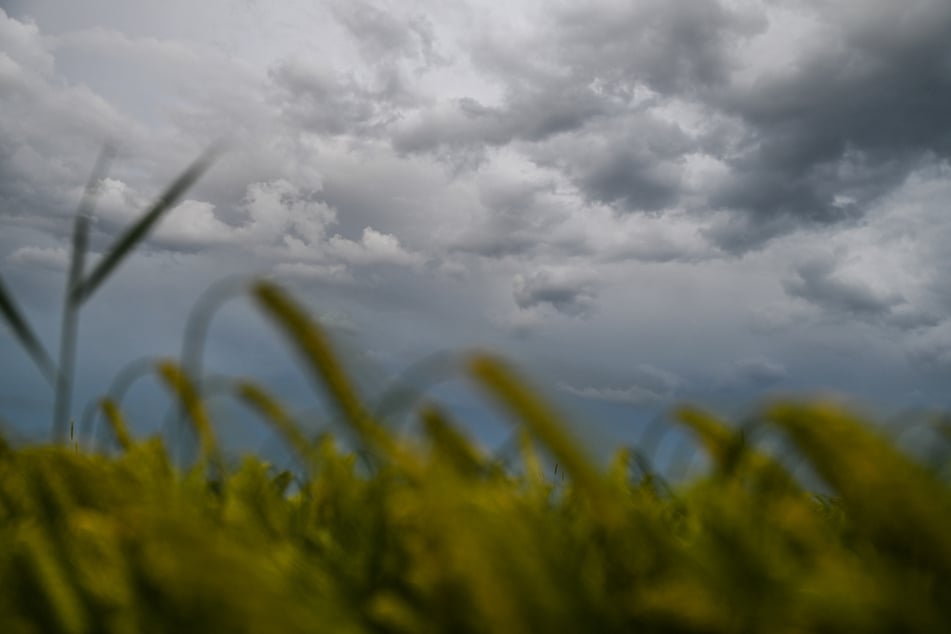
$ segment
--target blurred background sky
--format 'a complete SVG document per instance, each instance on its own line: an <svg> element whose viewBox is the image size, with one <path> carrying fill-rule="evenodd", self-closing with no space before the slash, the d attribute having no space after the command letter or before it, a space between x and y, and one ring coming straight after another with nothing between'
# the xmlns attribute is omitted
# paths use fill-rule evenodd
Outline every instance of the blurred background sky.
<svg viewBox="0 0 951 634"><path fill-rule="evenodd" d="M321 317L370 397L403 368L433 352L480 346L511 358L570 413L593 443L635 439L647 421L679 402L691 401L730 411L770 394L834 394L887 410L948 405L951 373L951 7L947 0L633 1L256 1L2 0L0 4L0 271L51 351L55 351L72 218L97 155L106 139L118 150L95 211L91 249L99 254L195 156L215 140L227 139L229 149L82 311L74 416L130 363L145 357L178 355L188 311L213 282L233 275L267 275L287 285ZM321 413L319 402L281 341L246 300L234 299L217 312L206 344L209 372L255 376L300 409ZM53 397L8 330L0 328L0 419L22 436L42 437L49 427ZM156 380L144 378L129 393L130 417L141 432L160 428L170 403ZM440 392L488 445L502 441L505 430L458 381ZM268 442L236 412L223 434L238 444ZM217 404L226 420L234 405Z"/></svg>

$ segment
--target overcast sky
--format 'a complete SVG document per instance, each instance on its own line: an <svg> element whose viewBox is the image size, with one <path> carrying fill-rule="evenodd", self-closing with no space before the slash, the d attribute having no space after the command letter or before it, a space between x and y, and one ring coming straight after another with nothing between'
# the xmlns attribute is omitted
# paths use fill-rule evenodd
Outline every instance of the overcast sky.
<svg viewBox="0 0 951 634"><path fill-rule="evenodd" d="M83 311L76 408L105 391L120 368L144 356L177 355L188 310L211 283L234 274L270 275L288 285L324 319L370 393L396 371L434 351L484 345L515 360L599 435L629 437L631 421L686 399L726 406L776 392L843 394L880 406L947 405L951 378L951 6L947 0L633 1L256 1L2 0L0 26L0 272L54 352L73 212L101 145L109 138L118 152L97 207L91 248L99 253L203 147L226 138L230 149ZM305 409L311 397L280 342L246 301L233 300L216 316L208 346L211 372L255 375ZM52 397L8 331L0 329L0 418L24 433L48 427ZM167 401L155 383L143 382L137 396L159 412Z"/></svg>

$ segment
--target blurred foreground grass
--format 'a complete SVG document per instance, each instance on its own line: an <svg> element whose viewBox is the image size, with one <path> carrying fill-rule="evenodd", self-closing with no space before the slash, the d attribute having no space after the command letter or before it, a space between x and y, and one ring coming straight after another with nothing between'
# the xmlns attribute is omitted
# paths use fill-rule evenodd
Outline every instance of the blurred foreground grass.
<svg viewBox="0 0 951 634"><path fill-rule="evenodd" d="M186 412L201 446L198 461L187 469L177 469L160 439L132 440L115 403L104 401L103 412L122 451L114 457L60 445L0 449L0 632L951 632L951 488L942 476L899 451L854 415L828 404L777 403L763 409L756 420L785 434L832 492L821 497L807 490L781 464L752 446L738 428L699 410L683 409L677 417L697 438L711 459L709 473L672 488L638 465L636 451L622 449L608 467L590 460L555 412L501 361L476 353L465 362L468 377L512 419L521 445L520 469L507 469L481 451L438 406L423 401L416 410L422 433L412 438L395 435L362 404L317 324L281 289L262 281L251 291L260 308L275 322L336 406L336 415L368 457L366 466L328 435L307 438L278 402L253 382L235 383L234 394L275 428L295 454L301 469L282 473L252 455L233 465L221 457L197 388L179 366L167 361L156 369ZM547 452L560 473L544 473L538 451Z"/></svg>

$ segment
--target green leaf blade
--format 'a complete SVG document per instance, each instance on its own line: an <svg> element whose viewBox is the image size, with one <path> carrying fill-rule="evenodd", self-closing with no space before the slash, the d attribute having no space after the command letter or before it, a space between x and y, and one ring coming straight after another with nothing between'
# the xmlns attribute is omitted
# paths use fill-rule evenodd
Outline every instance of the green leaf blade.
<svg viewBox="0 0 951 634"><path fill-rule="evenodd" d="M57 382L57 371L54 363L34 332L15 301L13 295L0 277L0 312L10 327L18 342L28 354L51 386L55 386Z"/></svg>
<svg viewBox="0 0 951 634"><path fill-rule="evenodd" d="M114 244L85 280L74 288L70 300L78 304L86 302L131 251L146 238L150 231L166 212L170 210L207 170L211 165L219 152L218 146L213 146L197 158L162 194L155 202Z"/></svg>

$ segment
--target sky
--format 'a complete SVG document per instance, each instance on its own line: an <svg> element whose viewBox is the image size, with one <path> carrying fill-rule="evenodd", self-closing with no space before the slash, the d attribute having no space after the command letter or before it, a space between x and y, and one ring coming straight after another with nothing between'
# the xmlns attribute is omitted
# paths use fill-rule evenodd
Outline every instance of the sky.
<svg viewBox="0 0 951 634"><path fill-rule="evenodd" d="M220 279L268 277L290 288L325 324L370 399L403 369L435 352L483 348L505 355L570 414L583 434L607 443L638 437L645 421L687 400L730 412L774 394L833 395L876 408L946 407L951 376L951 4L944 0L822 0L362 1L165 0L161 2L1 0L0 16L0 273L51 351L56 349L72 219L99 151L109 141L118 152L100 189L90 242L94 260L205 147L223 140L228 149L82 311L74 416L139 359L178 356L189 310ZM216 311L205 346L208 373L255 376L302 411L319 411L321 403L280 338L247 298L235 297ZM0 420L25 437L47 433L52 401L48 387L6 329L0 328ZM458 377L437 392L487 444L501 442L504 427ZM145 376L131 388L129 409L141 430L158 430L171 406L158 382ZM221 433L260 440L243 422Z"/></svg>

